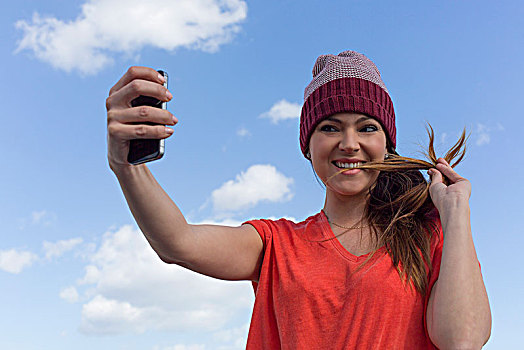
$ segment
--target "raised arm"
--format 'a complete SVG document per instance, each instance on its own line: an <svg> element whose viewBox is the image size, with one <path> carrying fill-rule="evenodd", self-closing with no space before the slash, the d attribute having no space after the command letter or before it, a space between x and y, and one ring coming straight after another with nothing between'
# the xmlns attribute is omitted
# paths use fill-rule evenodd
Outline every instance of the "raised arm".
<svg viewBox="0 0 524 350"><path fill-rule="evenodd" d="M162 85L163 79L154 69L143 67L131 67L110 91L109 96L106 101L108 138L108 159L110 167L117 177L130 209L135 219L151 246L164 262L175 263L200 273L216 278L232 280L257 280L262 257L263 243L255 229L250 224L239 227L232 227L213 225L189 225L180 210L160 186L145 164L133 166L126 161L129 148L129 140L138 138L151 139L167 138L172 135L173 130L163 125L175 125L178 121L169 111L147 106L131 107L131 101L141 95L151 96L163 101L171 101L172 95ZM137 124L152 122L160 125Z"/></svg>
<svg viewBox="0 0 524 350"><path fill-rule="evenodd" d="M469 202L471 187L470 182L459 176L449 165L446 161L440 158L436 169L430 169L431 182L430 191L431 197L439 212L442 224L444 239L441 264L439 276L431 291L427 312L428 332L433 343L440 349L479 349L488 341L491 330L491 314L488 298L480 270L472 237ZM450 180L450 185L446 186L442 181L442 173Z"/></svg>

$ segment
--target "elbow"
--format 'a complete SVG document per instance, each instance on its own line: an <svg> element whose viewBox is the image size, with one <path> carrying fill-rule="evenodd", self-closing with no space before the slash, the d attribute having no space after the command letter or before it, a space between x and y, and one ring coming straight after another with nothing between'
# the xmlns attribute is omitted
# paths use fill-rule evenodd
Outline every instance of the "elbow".
<svg viewBox="0 0 524 350"><path fill-rule="evenodd" d="M489 339L490 335L490 328L486 334L481 336L479 335L469 335L464 333L460 334L454 334L453 336L442 339L435 339L434 344L441 350L477 350L481 349L486 344Z"/></svg>
<svg viewBox="0 0 524 350"><path fill-rule="evenodd" d="M458 341L454 342L450 342L450 343L438 346L438 349L443 350L478 350L482 348L484 346L481 344L476 342L464 341Z"/></svg>
<svg viewBox="0 0 524 350"><path fill-rule="evenodd" d="M175 264L176 262L174 260L162 255L157 253L157 254L161 261L167 264Z"/></svg>
<svg viewBox="0 0 524 350"><path fill-rule="evenodd" d="M490 337L492 322L491 313L488 307L485 313L476 317L471 317L459 319L449 319L445 322L432 322L428 318L428 333L431 340L436 347L441 350L454 349L452 350L481 349L487 343Z"/></svg>
<svg viewBox="0 0 524 350"><path fill-rule="evenodd" d="M185 268L188 268L189 264L188 263L183 261L183 260L176 259L172 257L169 257L165 255L163 255L157 252L157 254L161 261L167 264L171 264L169 265L175 264Z"/></svg>
<svg viewBox="0 0 524 350"><path fill-rule="evenodd" d="M177 245L169 245L165 244L163 245L151 245L154 251L157 255L161 261L167 264L172 264L183 265L186 260L187 262L187 253Z"/></svg>
<svg viewBox="0 0 524 350"><path fill-rule="evenodd" d="M180 261L177 260L172 257L168 256L157 251L154 251L158 254L157 255L161 261L167 264L180 264Z"/></svg>

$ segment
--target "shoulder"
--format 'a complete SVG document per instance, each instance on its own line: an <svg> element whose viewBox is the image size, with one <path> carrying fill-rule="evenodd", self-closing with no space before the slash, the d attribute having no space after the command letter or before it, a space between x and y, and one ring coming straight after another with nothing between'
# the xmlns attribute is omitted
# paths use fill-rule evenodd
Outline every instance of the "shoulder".
<svg viewBox="0 0 524 350"><path fill-rule="evenodd" d="M257 225L261 223L268 225L283 226L287 226L291 227L298 228L309 225L312 223L318 222L322 220L321 215L321 211L319 213L312 215L305 219L300 221L292 217L273 218L253 219L244 222L243 224Z"/></svg>
<svg viewBox="0 0 524 350"><path fill-rule="evenodd" d="M249 224L255 228L265 242L269 239L271 239L273 235L277 234L294 233L298 233L321 225L323 218L320 212L300 221L296 220L295 218L285 217L278 219L273 218L248 220L242 224Z"/></svg>

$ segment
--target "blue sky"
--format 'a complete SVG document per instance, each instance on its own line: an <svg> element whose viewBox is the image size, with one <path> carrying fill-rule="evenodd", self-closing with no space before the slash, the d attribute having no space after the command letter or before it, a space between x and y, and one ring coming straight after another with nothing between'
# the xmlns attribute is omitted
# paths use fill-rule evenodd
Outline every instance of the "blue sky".
<svg viewBox="0 0 524 350"><path fill-rule="evenodd" d="M323 190L317 183L308 162L300 154L298 142L298 113L316 56L351 49L364 53L376 63L395 103L399 153L414 157L427 142L424 127L426 120L433 125L441 153L452 145L464 126L471 132L467 157L456 170L472 182L471 215L475 241L493 312L493 333L485 349L512 349L521 343L524 285L521 258L524 239L517 220L522 216L523 183L522 91L524 51L523 3L518 1L442 1L435 3L416 1L246 1L235 0L149 1L126 0L40 1L1 2L2 135L0 145L5 154L0 177L0 284L1 288L0 349L149 349L154 350L243 349L254 298L249 282L220 282L160 263L137 229L106 161L105 99L110 88L131 65L144 65L168 70L174 99L167 106L181 121L166 144L166 156L149 167L191 222L239 223L258 217L290 217L300 220L318 211L323 205Z"/></svg>

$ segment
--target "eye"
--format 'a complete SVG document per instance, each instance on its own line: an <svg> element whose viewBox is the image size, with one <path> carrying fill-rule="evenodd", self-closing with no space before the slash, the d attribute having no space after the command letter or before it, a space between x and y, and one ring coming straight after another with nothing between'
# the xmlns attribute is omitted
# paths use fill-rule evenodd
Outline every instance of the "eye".
<svg viewBox="0 0 524 350"><path fill-rule="evenodd" d="M325 124L320 126L319 130L325 132L335 132L339 130L334 126L329 124Z"/></svg>
<svg viewBox="0 0 524 350"><path fill-rule="evenodd" d="M370 124L365 126L360 129L361 132L371 132L378 131L379 129L376 125Z"/></svg>

